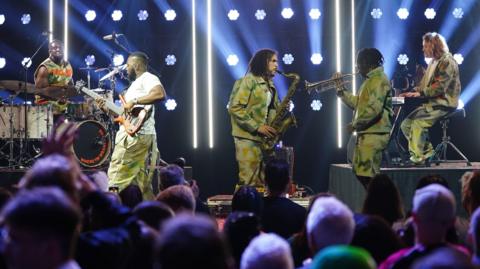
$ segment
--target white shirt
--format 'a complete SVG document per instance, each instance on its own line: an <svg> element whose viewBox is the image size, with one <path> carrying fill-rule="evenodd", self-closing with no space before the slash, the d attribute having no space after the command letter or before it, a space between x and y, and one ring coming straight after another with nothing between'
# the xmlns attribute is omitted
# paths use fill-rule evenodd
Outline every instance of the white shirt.
<svg viewBox="0 0 480 269"><path fill-rule="evenodd" d="M133 101L133 99L148 95L153 88L159 85L162 85L158 77L148 72L145 72L135 80L130 86L127 90L124 96L126 102ZM144 122L141 128L138 133L143 134L156 134L155 129L154 108L152 104L151 114L149 118ZM123 132L125 131L123 126L121 126L119 131Z"/></svg>

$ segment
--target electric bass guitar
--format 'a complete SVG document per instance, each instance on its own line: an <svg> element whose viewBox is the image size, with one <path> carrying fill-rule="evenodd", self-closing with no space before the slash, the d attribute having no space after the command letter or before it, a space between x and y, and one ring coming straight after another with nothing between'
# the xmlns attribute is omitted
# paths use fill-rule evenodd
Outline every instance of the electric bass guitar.
<svg viewBox="0 0 480 269"><path fill-rule="evenodd" d="M152 111L153 105L136 105L129 111L124 110L123 106L119 106L95 92L85 87L85 82L80 80L76 82L75 87L78 91L83 93L95 99L101 99L105 101L105 107L115 115L114 121L124 126L125 130L128 135L133 136L139 131L143 124L149 117ZM126 103L123 97L120 94L120 100L123 105Z"/></svg>

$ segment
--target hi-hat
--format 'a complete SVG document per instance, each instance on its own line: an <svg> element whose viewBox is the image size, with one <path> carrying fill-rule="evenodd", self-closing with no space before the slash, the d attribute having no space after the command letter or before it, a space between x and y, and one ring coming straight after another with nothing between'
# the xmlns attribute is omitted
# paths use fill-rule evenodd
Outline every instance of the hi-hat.
<svg viewBox="0 0 480 269"><path fill-rule="evenodd" d="M77 69L81 70L97 70L97 67L87 66L85 67L81 67Z"/></svg>

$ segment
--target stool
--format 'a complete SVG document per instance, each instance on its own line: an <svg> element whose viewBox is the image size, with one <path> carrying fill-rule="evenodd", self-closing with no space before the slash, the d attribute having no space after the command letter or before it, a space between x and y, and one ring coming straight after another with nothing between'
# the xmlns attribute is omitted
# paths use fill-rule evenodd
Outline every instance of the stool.
<svg viewBox="0 0 480 269"><path fill-rule="evenodd" d="M458 163L458 162L467 164L467 166L471 166L470 162L464 154L455 146L451 140L451 137L447 135L448 124L453 117L460 117L465 118L466 114L464 108L460 108L450 112L440 119L440 123L442 127L442 141L436 147L433 155L430 160L431 163L439 164L442 163ZM463 160L447 160L447 152L448 146L454 149Z"/></svg>

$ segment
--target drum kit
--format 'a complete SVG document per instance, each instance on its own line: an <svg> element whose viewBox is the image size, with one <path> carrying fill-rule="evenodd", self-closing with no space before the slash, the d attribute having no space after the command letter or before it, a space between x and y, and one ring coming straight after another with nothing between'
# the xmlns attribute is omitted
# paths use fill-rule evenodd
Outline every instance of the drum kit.
<svg viewBox="0 0 480 269"><path fill-rule="evenodd" d="M87 96L83 96L74 89L67 90L66 96L70 97L63 114L59 115L53 114L52 105L36 105L31 102L33 95L37 94L52 99L57 99L52 95L37 91L34 84L13 80L0 80L0 89L8 93L7 98L0 96L0 168L23 168L31 166L34 160L42 155L41 148L41 142L50 132L57 116L62 116L68 121L74 121L77 125L77 134L73 144L72 150L75 157L84 168L98 168L107 164L112 151L112 144L117 127L110 117L97 108L94 100ZM104 99L113 101L114 86L112 89L92 89ZM115 75L121 71L115 69L101 79L110 79L110 86L114 85ZM87 71L94 68L86 67ZM19 105L17 100L22 100Z"/></svg>

